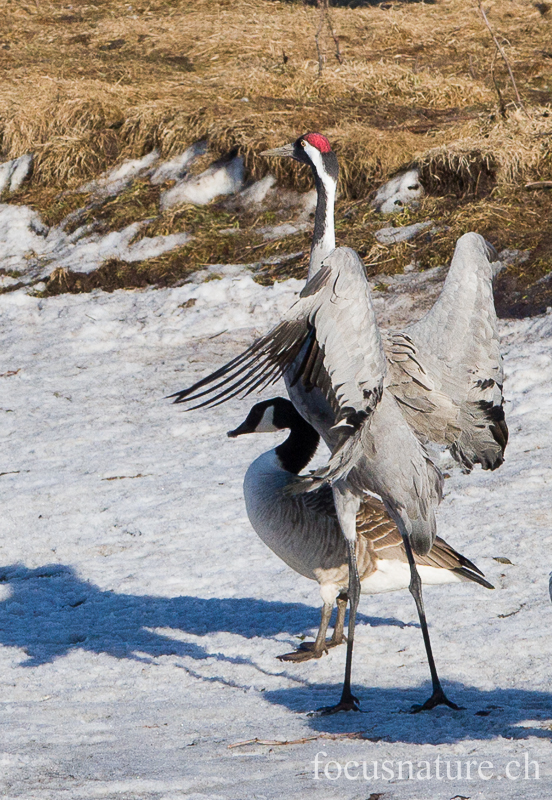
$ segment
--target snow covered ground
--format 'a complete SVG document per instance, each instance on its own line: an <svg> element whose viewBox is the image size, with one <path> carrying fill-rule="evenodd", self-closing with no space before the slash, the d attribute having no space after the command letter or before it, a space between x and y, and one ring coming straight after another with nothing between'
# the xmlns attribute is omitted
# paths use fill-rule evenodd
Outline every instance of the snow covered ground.
<svg viewBox="0 0 552 800"><path fill-rule="evenodd" d="M294 280L266 289L241 276L173 289L35 298L21 290L0 296L1 531L0 570L0 788L3 797L48 800L87 798L229 800L289 798L357 799L546 798L552 790L551 604L548 595L552 517L552 316L501 324L506 356L508 416L512 438L502 470L465 476L452 466L439 516L440 534L479 565L496 590L466 584L427 588L426 603L438 668L449 696L466 709L456 712L443 708L413 716L407 711L430 694L428 671L413 602L408 592L362 598L353 677L362 713L310 718L306 712L338 699L345 653L341 647L318 661L295 666L275 659L317 629L320 602L316 585L297 576L266 549L249 527L241 495L241 479L252 458L278 441L272 434L228 440L224 432L240 423L254 400L235 400L215 410L186 413L162 398L221 364L278 319L302 285ZM298 743L228 745L255 739Z"/></svg>

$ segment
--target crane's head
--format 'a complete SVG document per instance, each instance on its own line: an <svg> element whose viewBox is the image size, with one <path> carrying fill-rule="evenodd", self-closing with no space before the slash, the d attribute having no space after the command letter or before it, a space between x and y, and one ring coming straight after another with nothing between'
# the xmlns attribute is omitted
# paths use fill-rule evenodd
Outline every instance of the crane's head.
<svg viewBox="0 0 552 800"><path fill-rule="evenodd" d="M318 133L306 133L298 138L294 143L262 152L261 155L265 156L288 157L310 166L316 176L322 179L327 176L335 182L337 181L339 167L336 155L331 148L330 143L326 137Z"/></svg>

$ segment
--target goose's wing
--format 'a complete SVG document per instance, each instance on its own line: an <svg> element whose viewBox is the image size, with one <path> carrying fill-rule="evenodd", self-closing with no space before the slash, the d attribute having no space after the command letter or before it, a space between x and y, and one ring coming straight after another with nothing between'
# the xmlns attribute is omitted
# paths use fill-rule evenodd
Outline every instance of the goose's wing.
<svg viewBox="0 0 552 800"><path fill-rule="evenodd" d="M389 517L382 502L375 498L369 498L362 504L357 517L357 528L359 535L365 537L369 542L378 558L387 560L391 559L407 563L408 561L401 534L397 526ZM437 536L430 552L425 555L414 554L415 561L418 566L426 566L453 571L466 579L477 583L488 588L494 588L485 578L483 574L475 564L458 552L444 540Z"/></svg>
<svg viewBox="0 0 552 800"><path fill-rule="evenodd" d="M366 539L371 545L377 554L391 547L399 546L406 559L406 553L402 544L402 537L395 522L389 516L381 499L369 496L365 496L357 514L357 534Z"/></svg>
<svg viewBox="0 0 552 800"><path fill-rule="evenodd" d="M486 469L494 469L502 464L509 431L504 420L502 388L503 373L492 288L492 271L490 247L481 235L468 232L458 240L449 272L440 296L432 308L420 321L409 326L402 333L390 335L385 343L390 369L388 384L410 424L423 439L449 445L453 456L469 471L476 462Z"/></svg>
<svg viewBox="0 0 552 800"><path fill-rule="evenodd" d="M177 403L202 400L192 407L214 406L240 393L246 395L255 390L260 390L274 382L285 373L301 353L301 360L294 372L293 381L301 380L306 388L318 387L335 409L339 420L356 428L374 409L380 399L386 366L382 342L376 322L364 266L356 253L348 248L339 248L326 258L320 271L306 284L297 301L285 315L279 324L240 355L210 375L188 388L172 395Z"/></svg>

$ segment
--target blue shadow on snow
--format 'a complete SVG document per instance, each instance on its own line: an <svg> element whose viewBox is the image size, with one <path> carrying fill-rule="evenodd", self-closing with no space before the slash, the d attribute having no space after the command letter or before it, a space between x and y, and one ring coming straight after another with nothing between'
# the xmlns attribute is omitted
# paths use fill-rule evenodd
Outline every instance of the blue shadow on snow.
<svg viewBox="0 0 552 800"><path fill-rule="evenodd" d="M152 631L147 628L169 628L200 636L214 632L228 632L248 638L274 636L281 633L298 635L318 626L320 618L318 609L301 603L289 603L250 598L201 598L186 596L170 598L121 594L102 590L77 576L71 567L59 564L50 564L32 570L18 564L0 568L0 583L9 584L11 595L0 603L0 644L23 649L29 658L22 664L29 667L51 662L77 647L95 653L105 653L117 658L140 659L165 655L187 656L197 659L212 657L246 663L248 659L234 659L214 655L195 643L182 642ZM404 627L404 623L394 618L386 619L368 617L360 614L358 620L373 625L393 625Z"/></svg>

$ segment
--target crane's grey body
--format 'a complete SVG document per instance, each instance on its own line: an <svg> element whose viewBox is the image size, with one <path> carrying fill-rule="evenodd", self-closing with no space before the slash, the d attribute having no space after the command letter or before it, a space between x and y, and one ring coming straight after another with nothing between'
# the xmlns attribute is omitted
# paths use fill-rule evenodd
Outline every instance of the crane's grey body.
<svg viewBox="0 0 552 800"><path fill-rule="evenodd" d="M296 477L283 468L274 449L260 455L249 467L244 478L244 495L248 517L252 526L260 538L278 557L299 574L319 583L323 600L331 603L348 586L347 549L334 511L318 508L304 495L293 496L286 491ZM382 503L370 497L361 508L358 521L357 560L363 593L374 594L409 588L410 572L404 547L397 528L385 513ZM418 569L424 583L436 585L474 579L456 571L465 563L440 539L427 557L417 556ZM450 557L445 560L444 552Z"/></svg>

